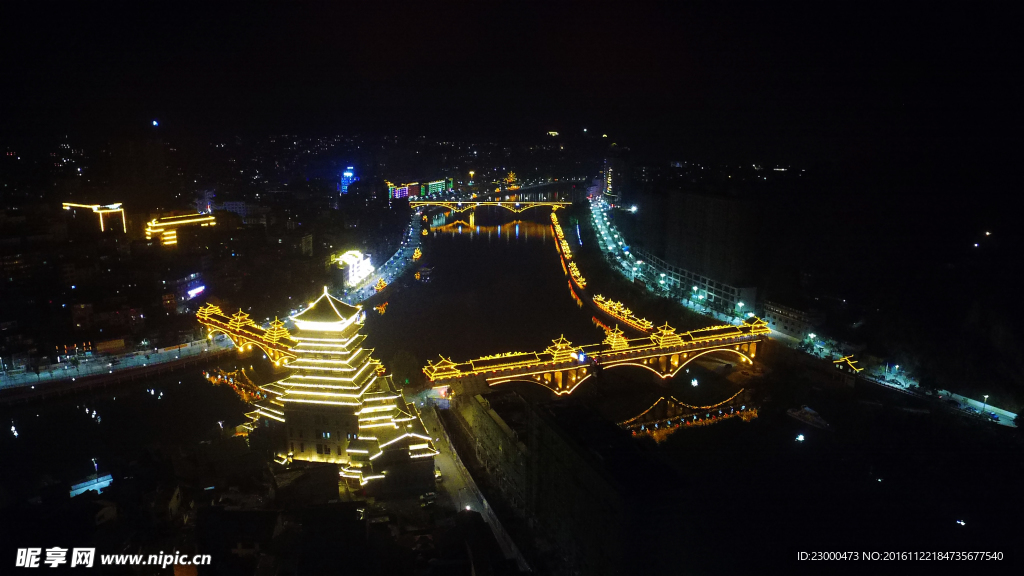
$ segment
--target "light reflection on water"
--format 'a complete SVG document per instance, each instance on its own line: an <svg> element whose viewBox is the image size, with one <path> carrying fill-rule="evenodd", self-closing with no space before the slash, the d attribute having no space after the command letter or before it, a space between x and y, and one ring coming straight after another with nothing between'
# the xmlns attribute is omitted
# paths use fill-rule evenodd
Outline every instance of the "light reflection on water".
<svg viewBox="0 0 1024 576"><path fill-rule="evenodd" d="M388 314L367 318L367 345L375 349L374 355L389 367L393 358L400 353L409 354L422 366L441 355L463 360L500 352L542 350L561 335L575 343L584 344L600 342L605 335L591 323L591 316L573 300L554 244L548 209L535 209L517 214L496 207L467 212L435 215L428 220L436 224L424 241L423 265L431 270L428 283L404 278L389 296Z"/></svg>

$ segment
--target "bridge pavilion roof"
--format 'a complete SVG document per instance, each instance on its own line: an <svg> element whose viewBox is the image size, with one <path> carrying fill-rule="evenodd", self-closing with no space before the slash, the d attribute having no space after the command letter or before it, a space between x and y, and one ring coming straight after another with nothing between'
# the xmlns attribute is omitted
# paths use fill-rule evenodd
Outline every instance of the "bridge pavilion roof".
<svg viewBox="0 0 1024 576"><path fill-rule="evenodd" d="M326 323L345 322L360 311L359 307L350 305L330 295L325 286L323 294L308 307L304 310L291 317L293 320L305 322Z"/></svg>

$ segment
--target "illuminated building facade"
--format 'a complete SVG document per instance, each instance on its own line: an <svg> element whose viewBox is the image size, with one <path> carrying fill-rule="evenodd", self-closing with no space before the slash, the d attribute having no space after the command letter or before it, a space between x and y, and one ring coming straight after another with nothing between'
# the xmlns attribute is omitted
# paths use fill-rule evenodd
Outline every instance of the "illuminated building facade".
<svg viewBox="0 0 1024 576"><path fill-rule="evenodd" d="M90 210L98 216L99 229L102 233L120 228L122 233L126 233L127 229L125 215L121 203L117 203L106 205L89 205L70 203L63 203L62 208L69 211L86 210Z"/></svg>
<svg viewBox="0 0 1024 576"><path fill-rule="evenodd" d="M158 239L163 246L172 246L178 243L177 233L180 228L194 226L205 227L216 226L215 217L211 214L194 213L186 215L155 218L148 223L145 230L146 240Z"/></svg>
<svg viewBox="0 0 1024 576"><path fill-rule="evenodd" d="M353 182L358 181L359 177L355 176L353 166L348 166L342 173L339 185L339 190L342 195L348 194L349 185Z"/></svg>
<svg viewBox="0 0 1024 576"><path fill-rule="evenodd" d="M390 182L386 182L389 190L389 198L393 199L408 198L440 194L453 190L454 186L454 182L452 178L448 178L421 183L417 182L397 185Z"/></svg>
<svg viewBox="0 0 1024 576"><path fill-rule="evenodd" d="M389 192L388 199L393 199L408 198L410 195L410 190L411 188L415 189L418 196L419 184L417 183L410 183L398 185L385 181Z"/></svg>
<svg viewBox="0 0 1024 576"><path fill-rule="evenodd" d="M257 409L249 415L256 426L269 427L276 422L282 432L277 452L280 461L296 460L337 463L341 473L353 486L388 479L380 485L396 482L405 485L418 482L433 483L433 456L437 454L413 404L409 403L379 362L371 357L371 350L360 347L366 335L359 333L366 315L359 307L351 306L329 295L325 287L324 294L292 318L298 330L289 337L297 343L290 351L297 357L287 364L293 373L282 380L262 387L269 399L256 404Z"/></svg>
<svg viewBox="0 0 1024 576"><path fill-rule="evenodd" d="M351 250L340 255L337 259L338 263L344 274L344 285L347 287L352 287L357 285L375 270L370 261L370 255L359 252L360 251Z"/></svg>
<svg viewBox="0 0 1024 576"><path fill-rule="evenodd" d="M444 193L453 189L453 179L447 179L431 181L426 183L421 191L421 195L430 195Z"/></svg>

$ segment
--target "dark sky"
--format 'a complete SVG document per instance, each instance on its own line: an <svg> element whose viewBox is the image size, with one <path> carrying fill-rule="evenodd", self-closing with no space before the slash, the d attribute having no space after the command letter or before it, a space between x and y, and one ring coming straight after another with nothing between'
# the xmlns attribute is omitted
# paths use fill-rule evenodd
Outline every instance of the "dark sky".
<svg viewBox="0 0 1024 576"><path fill-rule="evenodd" d="M712 3L677 8L623 1L606 3L408 3L353 9L338 3L291 7L242 4L184 9L177 5L101 8L92 2L64 4L4 3L0 10L2 133L19 137L64 131L113 134L159 117L169 130L228 133L279 131L432 133L443 135L512 134L590 128L636 146L664 147L692 154L855 163L894 156L931 166L965 156L998 163L1017 157L1020 127L1020 14L997 6L922 4L896 9L885 4L813 2L801 9L764 7L722 10Z"/></svg>

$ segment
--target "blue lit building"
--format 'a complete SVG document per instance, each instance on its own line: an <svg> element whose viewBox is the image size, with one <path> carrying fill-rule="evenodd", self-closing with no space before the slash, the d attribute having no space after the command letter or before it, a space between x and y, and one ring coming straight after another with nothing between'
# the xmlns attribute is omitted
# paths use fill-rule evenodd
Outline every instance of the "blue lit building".
<svg viewBox="0 0 1024 576"><path fill-rule="evenodd" d="M342 195L347 194L348 188L351 183L359 180L359 178L354 175L354 169L352 166L348 166L342 173L340 181L339 190Z"/></svg>

